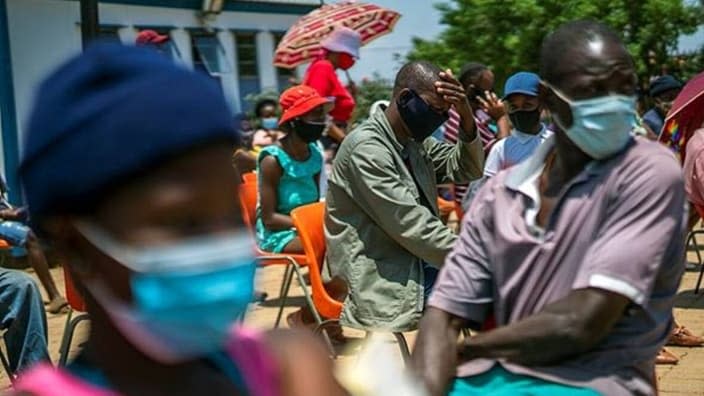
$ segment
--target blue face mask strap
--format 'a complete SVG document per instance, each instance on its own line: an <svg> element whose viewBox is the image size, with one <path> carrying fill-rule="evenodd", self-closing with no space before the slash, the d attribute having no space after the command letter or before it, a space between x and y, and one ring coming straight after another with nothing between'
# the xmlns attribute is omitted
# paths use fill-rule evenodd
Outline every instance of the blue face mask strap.
<svg viewBox="0 0 704 396"><path fill-rule="evenodd" d="M566 103L571 106L574 101L574 100L571 99L565 94L562 91L555 87L551 84L544 80L541 80L540 83L552 90L555 94L557 96Z"/></svg>
<svg viewBox="0 0 704 396"><path fill-rule="evenodd" d="M85 238L96 248L107 256L112 258L122 264L128 266L135 254L134 250L127 246L117 241L104 230L102 228L87 221L79 220L74 223L74 225L84 238Z"/></svg>

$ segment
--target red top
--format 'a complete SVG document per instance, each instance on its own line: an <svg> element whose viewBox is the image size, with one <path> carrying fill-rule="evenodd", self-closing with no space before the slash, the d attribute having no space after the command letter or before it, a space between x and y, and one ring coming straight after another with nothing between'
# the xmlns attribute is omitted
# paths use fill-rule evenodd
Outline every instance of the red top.
<svg viewBox="0 0 704 396"><path fill-rule="evenodd" d="M314 61L309 67L304 78L303 83L317 90L320 95L324 97L334 98L334 107L330 114L334 121L347 123L350 119L356 103L354 99L347 89L342 84L338 78L334 68L331 62L325 59L319 59Z"/></svg>

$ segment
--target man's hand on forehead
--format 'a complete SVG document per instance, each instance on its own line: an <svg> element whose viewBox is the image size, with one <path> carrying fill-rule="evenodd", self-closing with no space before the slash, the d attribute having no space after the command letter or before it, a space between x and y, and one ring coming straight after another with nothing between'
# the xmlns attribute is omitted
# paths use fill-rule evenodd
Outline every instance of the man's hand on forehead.
<svg viewBox="0 0 704 396"><path fill-rule="evenodd" d="M440 80L435 82L436 92L448 103L457 107L467 102L466 94L464 89L454 76L451 70L447 69L448 70L438 73Z"/></svg>
<svg viewBox="0 0 704 396"><path fill-rule="evenodd" d="M474 115L465 91L462 85L454 76L451 70L447 69L438 73L440 80L435 82L436 91L443 100L453 106L462 118L462 129L466 132L475 132L474 119Z"/></svg>

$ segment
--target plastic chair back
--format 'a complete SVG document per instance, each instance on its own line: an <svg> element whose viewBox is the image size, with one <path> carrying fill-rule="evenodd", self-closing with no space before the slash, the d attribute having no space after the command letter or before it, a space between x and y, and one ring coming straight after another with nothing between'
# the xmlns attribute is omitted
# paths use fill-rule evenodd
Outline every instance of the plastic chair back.
<svg viewBox="0 0 704 396"><path fill-rule="evenodd" d="M253 234L256 221L256 209L258 197L258 186L256 182L246 182L239 185L239 200L244 222Z"/></svg>
<svg viewBox="0 0 704 396"><path fill-rule="evenodd" d="M242 175L242 179L243 183L257 183L257 174L254 172L248 172L243 174Z"/></svg>
<svg viewBox="0 0 704 396"><path fill-rule="evenodd" d="M438 197L437 199L437 203L438 209L441 214L444 213L449 213L456 209L456 207L454 201L446 200L442 198Z"/></svg>
<svg viewBox="0 0 704 396"><path fill-rule="evenodd" d="M254 182L246 182L239 185L239 190L238 197L242 214L243 220L248 229L254 241L256 238L256 209L258 201L258 185L256 181ZM303 266L307 265L307 261L305 255L295 254L287 254L283 255L264 251L259 248L255 242L253 246L255 253L258 257L275 256L285 256L295 260L298 264ZM260 261L259 264L264 266L271 265L286 265L290 263L287 259L271 257L265 261Z"/></svg>
<svg viewBox="0 0 704 396"><path fill-rule="evenodd" d="M66 294L66 298L71 308L76 311L85 312L86 308L85 302L83 298L75 287L71 277L70 272L67 268L66 265L62 265L64 275Z"/></svg>
<svg viewBox="0 0 704 396"><path fill-rule="evenodd" d="M325 203L319 202L298 207L291 212L291 216L294 224L297 229L309 266L309 273L314 305L319 313L324 317L330 319L337 319L340 315L344 305L330 296L325 289L322 280L321 271L323 264L326 250L324 230L324 225Z"/></svg>

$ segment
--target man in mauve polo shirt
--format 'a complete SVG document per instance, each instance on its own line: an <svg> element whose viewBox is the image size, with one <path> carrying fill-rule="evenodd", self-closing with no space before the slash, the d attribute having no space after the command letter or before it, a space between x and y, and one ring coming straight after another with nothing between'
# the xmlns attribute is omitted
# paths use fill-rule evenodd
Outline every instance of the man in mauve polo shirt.
<svg viewBox="0 0 704 396"><path fill-rule="evenodd" d="M629 134L636 121L635 99L636 83L633 61L616 33L597 22L581 21L567 23L546 38L542 48L540 97L556 122L555 135L544 142L528 160L491 178L479 192L467 214L460 235L439 276L423 318L413 359L414 366L432 395L490 395L503 394L554 395L655 395L653 360L666 341L672 326L672 304L684 269L684 237L686 222L684 187L680 169L673 155L663 146ZM457 335L463 327L477 327L493 315L498 327L457 342Z"/></svg>

